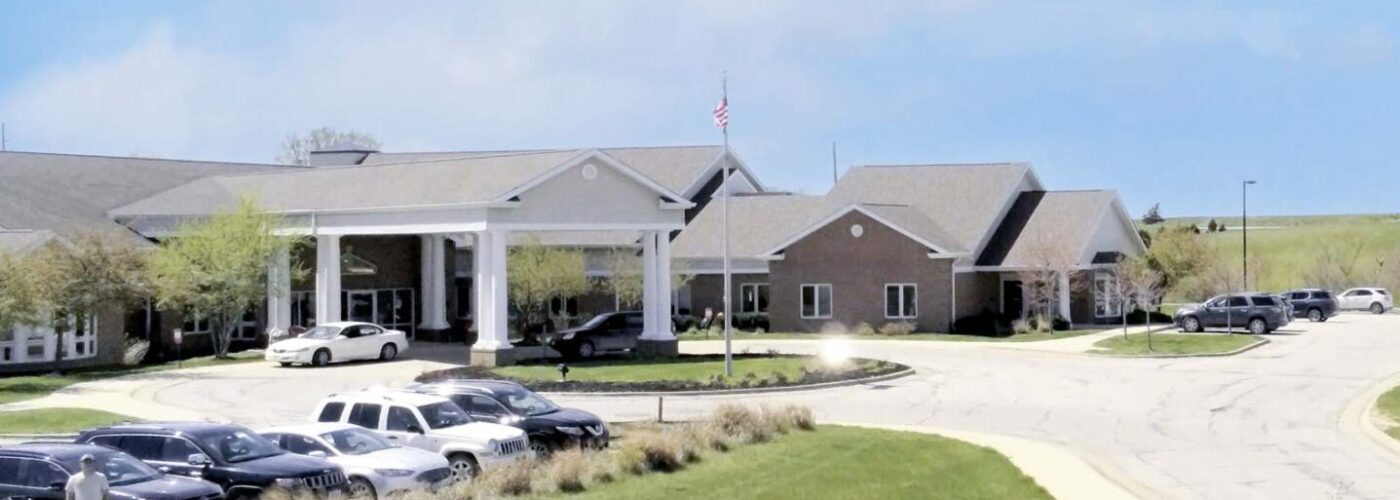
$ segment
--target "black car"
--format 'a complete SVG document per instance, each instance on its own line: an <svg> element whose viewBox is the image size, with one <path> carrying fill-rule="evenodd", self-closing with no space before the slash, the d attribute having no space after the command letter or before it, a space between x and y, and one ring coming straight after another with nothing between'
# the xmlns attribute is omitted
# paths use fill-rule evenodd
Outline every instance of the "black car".
<svg viewBox="0 0 1400 500"><path fill-rule="evenodd" d="M582 325L550 334L546 344L565 357L588 358L604 352L635 349L638 340L643 331L644 320L642 312L638 311L604 313L594 317Z"/></svg>
<svg viewBox="0 0 1400 500"><path fill-rule="evenodd" d="M121 450L164 472L186 476L199 477L219 485L230 499L256 499L264 490L275 486L295 491L308 491L319 494L343 494L347 486L346 476L340 468L323 459L291 454L251 430L236 425L196 422L182 423L130 424L93 429L80 433L77 442L101 445Z"/></svg>
<svg viewBox="0 0 1400 500"><path fill-rule="evenodd" d="M65 487L70 477L81 470L80 459L85 455L93 455L95 469L107 478L110 488L110 496L114 499L181 500L210 500L223 498L223 492L218 486L206 481L164 474L126 453L96 445L61 443L29 443L0 449L0 498L65 499Z"/></svg>
<svg viewBox="0 0 1400 500"><path fill-rule="evenodd" d="M446 397L463 409L474 419L511 425L527 432L532 450L539 456L568 447L578 446L601 448L608 446L610 435L607 425L597 415L578 409L562 408L540 395L514 382L495 380L452 380L423 384L410 387L413 391Z"/></svg>
<svg viewBox="0 0 1400 500"><path fill-rule="evenodd" d="M1324 322L1328 319L1337 315L1340 311L1339 303L1336 297L1329 291L1320 289L1299 289L1286 292L1283 294L1293 307L1295 317L1306 317L1313 322Z"/></svg>
<svg viewBox="0 0 1400 500"><path fill-rule="evenodd" d="M1183 307L1177 310L1173 318L1174 323L1187 332L1199 332L1212 327L1244 327L1252 334L1264 334L1285 326L1290 322L1281 299L1275 296L1259 294L1242 294L1215 297L1200 305Z"/></svg>

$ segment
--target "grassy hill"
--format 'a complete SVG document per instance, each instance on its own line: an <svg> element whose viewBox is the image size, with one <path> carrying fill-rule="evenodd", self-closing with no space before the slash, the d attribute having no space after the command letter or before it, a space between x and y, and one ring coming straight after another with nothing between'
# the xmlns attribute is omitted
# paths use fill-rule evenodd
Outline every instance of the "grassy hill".
<svg viewBox="0 0 1400 500"><path fill-rule="evenodd" d="M1261 265L1251 265L1250 287L1263 291L1279 291L1313 284L1306 282L1303 272L1312 263L1317 261L1326 242L1359 242L1356 264L1360 280L1381 281L1380 285L1396 287L1386 282L1377 271L1380 265L1400 266L1400 214L1384 215L1274 216L1250 216L1248 237L1250 255L1261 261ZM1241 256L1240 216L1214 218L1217 222L1225 224L1227 231L1202 235L1221 258L1239 263ZM1159 225L1139 225L1153 234L1160 225L1195 224L1204 229L1211 217L1185 217L1170 219Z"/></svg>

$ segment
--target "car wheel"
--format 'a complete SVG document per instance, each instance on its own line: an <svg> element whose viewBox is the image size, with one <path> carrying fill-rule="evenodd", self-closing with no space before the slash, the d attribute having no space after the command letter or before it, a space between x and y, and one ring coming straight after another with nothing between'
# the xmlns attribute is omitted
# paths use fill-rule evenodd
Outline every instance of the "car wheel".
<svg viewBox="0 0 1400 500"><path fill-rule="evenodd" d="M379 359L382 361L391 361L396 358L397 352L398 350L395 344L389 343L391 344L385 344L381 349Z"/></svg>
<svg viewBox="0 0 1400 500"><path fill-rule="evenodd" d="M1369 309L1371 313L1376 314L1384 314L1385 310L1382 304L1377 302L1372 304Z"/></svg>
<svg viewBox="0 0 1400 500"><path fill-rule="evenodd" d="M288 362L281 362L279 363L281 367L289 367L294 363Z"/></svg>
<svg viewBox="0 0 1400 500"><path fill-rule="evenodd" d="M331 354L329 350L325 349L320 349L313 354L312 363L313 366L322 367L328 365L331 360Z"/></svg>
<svg viewBox="0 0 1400 500"><path fill-rule="evenodd" d="M1264 319L1258 318L1253 318L1248 323L1248 329L1252 334L1259 335L1268 333L1268 326Z"/></svg>
<svg viewBox="0 0 1400 500"><path fill-rule="evenodd" d="M529 445L531 450L535 456L540 458L548 456L552 450L545 442L539 440L531 439Z"/></svg>
<svg viewBox="0 0 1400 500"><path fill-rule="evenodd" d="M1326 319L1320 310L1315 308L1308 311L1308 319L1312 322L1321 322Z"/></svg>
<svg viewBox="0 0 1400 500"><path fill-rule="evenodd" d="M591 341L586 341L580 345L577 350L579 357L584 358L590 358L597 354L595 347Z"/></svg>
<svg viewBox="0 0 1400 500"><path fill-rule="evenodd" d="M449 465L452 481L457 482L464 481L468 481L476 477L480 473L480 468L474 457L468 454L462 454L458 453L449 457Z"/></svg>
<svg viewBox="0 0 1400 500"><path fill-rule="evenodd" d="M356 477L350 479L348 489L349 497L353 499L377 499L377 495L372 484L365 478Z"/></svg>
<svg viewBox="0 0 1400 500"><path fill-rule="evenodd" d="M1193 316L1188 316L1182 320L1182 327L1185 332L1201 332L1201 326L1199 320Z"/></svg>

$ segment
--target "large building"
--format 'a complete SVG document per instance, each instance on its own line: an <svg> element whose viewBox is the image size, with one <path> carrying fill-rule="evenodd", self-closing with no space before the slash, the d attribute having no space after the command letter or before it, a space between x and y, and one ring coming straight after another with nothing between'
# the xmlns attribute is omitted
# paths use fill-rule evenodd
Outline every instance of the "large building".
<svg viewBox="0 0 1400 500"><path fill-rule="evenodd" d="M1066 278L1093 282L1063 304L1061 315L1076 322L1092 322L1116 312L1105 272L1118 255L1142 253L1142 243L1116 195L1109 191L1047 192L1028 164L863 167L851 169L825 196L808 196L771 192L740 157L717 146L386 153L345 145L314 152L309 167L11 152L0 152L0 251L24 252L90 231L119 232L127 244L148 248L184 222L233 208L245 196L282 218L282 233L308 242L272 264L267 305L249 312L235 337L235 347L264 346L268 330L311 325L323 318L368 321L407 331L418 340L475 341L472 358L481 363L509 363L506 248L527 242L583 249L590 277L608 279L607 254L619 251L641 255L648 345L664 351L675 347L669 316L721 311L719 207L714 203L728 164L735 311L769 316L773 330L812 331L830 322L879 324L906 321L925 331L950 331L955 317L1023 310L1017 273L1043 265L1050 253L1070 260ZM148 306L98 317L86 336L57 345L53 332L32 328L0 333L0 371L33 370L52 359L59 348L75 363L114 363L125 337L149 339L157 356L173 354L171 331L182 329L186 354L208 353L209 324ZM575 297L559 297L551 307L561 313L583 318L624 305L602 290ZM291 282L286 271L294 261L313 271L305 280ZM692 278L682 286L671 286L674 271Z"/></svg>

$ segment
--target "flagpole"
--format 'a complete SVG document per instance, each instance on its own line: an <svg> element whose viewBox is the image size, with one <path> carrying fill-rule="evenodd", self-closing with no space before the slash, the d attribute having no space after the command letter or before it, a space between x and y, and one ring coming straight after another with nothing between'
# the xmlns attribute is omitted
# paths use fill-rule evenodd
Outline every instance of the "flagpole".
<svg viewBox="0 0 1400 500"><path fill-rule="evenodd" d="M732 306L731 276L729 248L728 217L729 194L728 185L729 172L728 163L728 156L729 152L727 123L727 119L722 129L724 142L721 163L721 222L723 273L723 314L725 349L725 377L733 377L732 346L732 322L731 318ZM722 97L727 112L727 70L722 77Z"/></svg>

